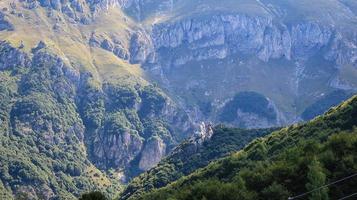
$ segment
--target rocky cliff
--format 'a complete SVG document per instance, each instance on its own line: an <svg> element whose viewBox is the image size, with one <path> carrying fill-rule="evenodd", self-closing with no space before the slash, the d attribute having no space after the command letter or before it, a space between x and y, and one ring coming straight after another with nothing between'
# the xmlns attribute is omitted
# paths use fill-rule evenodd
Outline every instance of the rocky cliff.
<svg viewBox="0 0 357 200"><path fill-rule="evenodd" d="M1 171L0 191L5 191L6 197L20 195L29 191L34 198L41 196L40 188L47 192L45 200L55 196L72 198L98 184L112 195L119 178L123 183L141 172L154 166L175 147L177 143L192 135L203 120L243 127L270 127L300 121L305 116L314 117L342 99L333 94L345 94L346 99L357 87L357 61L356 18L353 5L335 0L325 4L318 1L262 1L228 0L217 1L165 0L34 0L18 1L2 0L0 4L0 53L1 94L0 127L2 138L13 148L10 153L6 148L1 149L5 156L4 160L14 157ZM24 160L24 154L42 153L41 160ZM21 153L18 157L14 152L21 146ZM39 163L49 163L44 170ZM18 166L14 172L9 169L14 165ZM32 181L29 187L18 190ZM318 107L320 101L326 106ZM96 181L92 184L87 181L91 179ZM51 179L36 178L47 176Z"/></svg>
<svg viewBox="0 0 357 200"><path fill-rule="evenodd" d="M340 74L345 68L356 71L357 53L356 33L352 30L349 32L327 25L312 21L308 21L291 24L277 23L274 18L264 17L254 17L238 14L222 14L210 16L182 19L172 22L166 22L155 24L150 32L154 49L150 58L144 66L173 93L177 91L186 91L181 94L183 99L195 99L197 105L200 97L194 97L183 94L196 90L206 99L204 103L210 105L212 110L219 112L221 104L240 91L248 90L257 92L271 99L272 103L276 104L280 116L279 123L267 123L268 126L284 124L299 120L299 116L305 106L298 104L296 108L281 101L281 98L270 92L275 89L268 86L279 87L282 92L289 95L288 99L294 104L300 98L315 102L319 97L336 89L356 90L355 81L347 80ZM277 73L270 67L275 65L285 65L283 70ZM316 84L313 91L308 90L306 83ZM260 80L255 80L259 70L264 72ZM248 123L242 126L251 127L260 127L259 122L255 125ZM232 88L228 91L223 91L218 86ZM218 71L224 75L217 79ZM262 82L266 85L257 85L256 81ZM216 122L215 113L211 119ZM341 84L336 84L336 80L341 80ZM200 112L205 112L204 108L199 108ZM275 82L279 82L282 84L277 86ZM220 69L212 70L213 66ZM232 78L228 74L235 74Z"/></svg>

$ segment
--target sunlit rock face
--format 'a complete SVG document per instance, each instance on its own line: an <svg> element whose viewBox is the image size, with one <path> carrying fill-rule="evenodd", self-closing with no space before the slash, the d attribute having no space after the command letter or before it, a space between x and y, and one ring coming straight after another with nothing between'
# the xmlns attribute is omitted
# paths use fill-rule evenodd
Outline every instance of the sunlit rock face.
<svg viewBox="0 0 357 200"><path fill-rule="evenodd" d="M355 33L351 31L347 33L333 26L311 21L304 21L289 24L279 23L272 17L253 16L242 14L221 14L202 17L198 16L172 21L167 21L154 24L150 32L152 41L144 44L153 44L137 52L141 55L147 55L144 65L152 75L162 82L163 86L176 95L178 90L183 100L186 98L192 100L187 94L193 91L200 91L200 95L204 95L205 103L213 111L208 119L212 121L220 121L217 117L221 111L222 105L236 94L243 91L253 91L264 95L273 104L279 119L271 121L260 120L260 116L254 116L249 113L239 112L240 118L252 119L242 123L236 121L233 125L247 127L260 127L279 126L300 120L300 113L305 105L288 105L282 102L272 92L277 87L284 91L284 96L292 102L307 98L307 101L314 101L319 99L319 95L324 95L337 89L344 89L352 91L356 89L355 83L346 81L339 81L338 71L343 66L356 66L357 44L354 38ZM189 106L193 116L202 120L207 119L202 108L198 105L203 98L196 98L196 105ZM283 63L278 65L287 71L280 74L273 71L278 62ZM307 83L319 82L313 90ZM261 71L264 80L257 76L256 71ZM266 66L273 69L265 69L261 66ZM264 85L255 86L260 82ZM222 77L217 81L217 76ZM210 82L213 86L207 86Z"/></svg>

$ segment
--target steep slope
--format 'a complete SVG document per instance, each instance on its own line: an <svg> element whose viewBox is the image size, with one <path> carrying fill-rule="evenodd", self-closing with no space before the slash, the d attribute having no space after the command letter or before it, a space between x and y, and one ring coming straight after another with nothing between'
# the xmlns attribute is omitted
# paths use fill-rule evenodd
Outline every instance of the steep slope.
<svg viewBox="0 0 357 200"><path fill-rule="evenodd" d="M192 124L186 113L160 89L144 79L145 75L140 66L129 63L129 44L135 28L131 26L131 21L117 8L109 8L103 12L98 12L106 8L83 1L64 2L60 1L0 1L0 21L1 25L0 38L1 109L0 132L2 145L1 152L0 192L8 197L16 198L27 194L29 199L73 199L83 192L96 189L108 190L108 195L112 196L120 190L119 185L129 179L127 170L134 166L138 173L147 169L154 165L179 142L191 133ZM145 161L145 165L137 166L131 162L137 159ZM154 149L151 155L143 154L147 149Z"/></svg>
<svg viewBox="0 0 357 200"><path fill-rule="evenodd" d="M354 3L333 0L325 1L316 0L312 1L254 1L240 0L208 1L168 0L166 1L133 1L123 10L146 25L153 47L146 49L146 58L136 61L143 63L144 68L148 71L152 79L157 81L173 95L178 97L194 119L222 122L219 116L224 106L237 95L243 92L254 92L266 98L270 106L265 109L273 108L276 116L273 120L253 112L244 112L236 110L236 119L228 123L235 126L252 127L261 127L293 123L302 119L301 115L305 109L316 102L323 96L328 96L336 90L341 89L350 92L356 92L356 19ZM239 120L241 115L253 118L262 123L252 124Z"/></svg>
<svg viewBox="0 0 357 200"><path fill-rule="evenodd" d="M229 128L222 126L218 126L214 128L209 125L202 124L202 131L198 133L191 139L182 143L177 147L173 151L170 155L164 159L156 166L137 177L128 185L123 193L121 193L121 199L133 198L140 195L141 193L149 191L155 188L163 187L185 175L192 173L196 169L206 166L209 162L227 155L242 148L247 144L257 137L261 137L271 133L274 129L265 129L249 130L233 128Z"/></svg>
<svg viewBox="0 0 357 200"><path fill-rule="evenodd" d="M333 108L325 114L305 124L291 126L275 132L268 136L256 140L237 153L215 162L163 188L141 196L141 199L255 199L283 199L309 191L328 183L356 173L356 155L357 133L356 129L357 121L357 95L337 107ZM331 199L337 199L351 194L355 192L356 177L310 194L303 198L313 195L329 195Z"/></svg>
<svg viewBox="0 0 357 200"><path fill-rule="evenodd" d="M356 27L355 2L346 0L282 1L226 0L222 1L152 0L0 0L0 67L3 104L1 111L1 137L14 149L21 149L20 154L6 153L8 148L1 149L7 156L0 158L2 167L0 190L8 195L17 196L25 191L35 198L41 196L43 191L48 191L46 198L57 197L75 198L81 192L91 189L99 184L101 189L117 187L115 183L128 181L135 175L154 166L181 141L190 136L200 121L222 122L243 127L269 127L299 121L303 112L315 115L315 101L332 102L333 92L340 90L347 94L356 91L357 86L356 57ZM60 155L67 153L67 145L71 155L61 157L61 163L70 164L67 171L67 167L48 164L46 169L42 169L36 160L25 160L23 155L52 150L40 156L47 163L56 162L58 158L53 152L60 148ZM18 170L11 172L10 167L15 160L20 162ZM23 134L35 142L23 144ZM95 176L96 184L89 184L86 179ZM24 171L34 175L29 180L23 174L19 176ZM31 181L48 175L50 180ZM78 170L83 180L78 180ZM29 188L21 189L30 183Z"/></svg>
<svg viewBox="0 0 357 200"><path fill-rule="evenodd" d="M39 199L73 199L83 191L99 189L106 190L111 196L119 190L119 180L113 173L112 177L98 170L87 158L87 149L84 144L85 136L85 128L78 112L75 100L76 85L80 83L80 78L76 71L57 57L40 50L35 51L32 58L12 47L8 43L0 42L0 78L1 82L0 91L1 112L0 117L0 135L1 139L0 156L0 164L1 199Z"/></svg>

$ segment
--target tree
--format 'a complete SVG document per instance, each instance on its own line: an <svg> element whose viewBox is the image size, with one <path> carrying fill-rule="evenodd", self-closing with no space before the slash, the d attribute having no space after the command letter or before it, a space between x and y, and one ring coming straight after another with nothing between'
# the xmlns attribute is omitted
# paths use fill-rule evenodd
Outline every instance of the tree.
<svg viewBox="0 0 357 200"><path fill-rule="evenodd" d="M262 193L263 199L268 200L277 200L279 199L284 200L288 199L289 195L290 195L286 188L283 186L274 182L273 184L263 190Z"/></svg>
<svg viewBox="0 0 357 200"><path fill-rule="evenodd" d="M80 200L107 200L107 198L100 192L96 191L94 192L86 193L82 195L79 199Z"/></svg>
<svg viewBox="0 0 357 200"><path fill-rule="evenodd" d="M314 190L326 184L326 176L323 171L323 169L320 162L315 158L314 158L311 163L308 167L308 172L307 176L308 182L306 185L306 190L310 191ZM328 194L328 189L329 188L326 187L322 188L312 192L309 197L310 200L327 200L329 199Z"/></svg>

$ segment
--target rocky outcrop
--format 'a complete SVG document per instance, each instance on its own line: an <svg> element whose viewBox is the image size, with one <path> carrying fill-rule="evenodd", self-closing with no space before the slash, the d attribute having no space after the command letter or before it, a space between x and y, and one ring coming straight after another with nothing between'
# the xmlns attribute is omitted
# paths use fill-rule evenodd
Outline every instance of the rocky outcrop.
<svg viewBox="0 0 357 200"><path fill-rule="evenodd" d="M102 169L109 169L111 168L131 171L132 174L136 174L151 167L159 162L162 157L166 155L177 142L187 136L190 132L192 127L191 122L185 113L157 88L150 86L142 87L138 85L136 87L115 85L111 84L104 84L100 90L93 89L88 88L82 92L79 104L84 123L87 128L86 141L93 162ZM136 160L140 161L137 163L133 162Z"/></svg>
<svg viewBox="0 0 357 200"><path fill-rule="evenodd" d="M266 61L283 57L287 59L304 59L319 51L324 47L327 47L334 37L334 32L332 28L311 22L297 24L290 27L283 25L278 25L273 22L273 19L261 17L251 17L244 15L218 15L211 17L202 19L198 18L188 19L173 23L156 24L153 28L152 37L155 49L185 47L188 51L182 56L189 55L199 49L201 53L207 52L205 56L198 59L209 59L214 58L221 59L238 52L249 54L257 55L261 60ZM187 62L198 56L187 57ZM222 53L207 53L214 50Z"/></svg>
<svg viewBox="0 0 357 200"><path fill-rule="evenodd" d="M193 138L191 138L191 142L199 144L203 144L204 142L208 140L212 137L214 132L213 133L213 128L211 123L200 122L198 129L195 133Z"/></svg>
<svg viewBox="0 0 357 200"><path fill-rule="evenodd" d="M144 68L156 78L160 79L162 86L174 93L183 89L190 91L194 89L207 91L207 95L213 97L212 101L223 101L231 96L230 92L223 96L208 95L211 88L205 88L204 82L210 82L214 79L217 85L223 84L210 75L211 71L205 66L221 66L223 62L227 67L235 64L237 68L241 65L246 65L244 58L257 57L260 61L253 61L265 63L269 66L273 66L275 62L283 60L287 63L293 63L296 72L289 74L289 94L293 94L297 99L306 94L300 86L307 80L320 79L325 81L324 86L329 84L332 88L336 87L350 89L354 87L340 81L335 72L342 65L350 64L355 65L357 57L357 44L355 33L344 31L335 27L312 21L302 21L298 23L285 24L272 17L250 16L242 14L233 14L219 14L211 16L181 18L176 20L156 23L149 32L150 38L143 36L133 36L131 44L130 61L134 63L143 63ZM292 114L301 111L282 111L280 106L270 93L272 103L278 105L274 108L281 118L272 123L264 120L258 120L259 116L249 116L258 121L259 127L276 126L278 122L284 124L296 121L299 117ZM200 71L197 77L204 77L208 79L188 81L184 77L182 83L177 82L181 76L186 77L193 75L187 72L187 66L198 66L191 72ZM317 62L327 62L329 66L321 66L321 72L312 75L309 71L316 67ZM242 72L243 80L256 79ZM233 80L224 80L226 85L238 78L232 76ZM230 67L232 74L240 70ZM240 112L241 117L247 117L245 112ZM271 90L266 87L263 91ZM221 73L230 73L225 70ZM195 84L190 87L191 81ZM185 95L180 97L185 100ZM330 77L326 83L326 77ZM254 127L251 123L248 127ZM199 118L198 121L206 119Z"/></svg>
<svg viewBox="0 0 357 200"><path fill-rule="evenodd" d="M140 136L132 134L126 131L122 133L119 132L114 135L109 135L105 133L100 134L98 138L93 142L93 148L94 157L98 158L97 164L100 166L120 168L126 168L130 162L141 152L143 144L143 140Z"/></svg>
<svg viewBox="0 0 357 200"><path fill-rule="evenodd" d="M234 98L224 104L222 108L219 120L223 122L231 125L236 126L247 128L266 128L274 126L281 126L282 120L280 118L279 111L271 100L260 94L255 92L242 92L237 94L236 94Z"/></svg>
<svg viewBox="0 0 357 200"><path fill-rule="evenodd" d="M153 46L152 41L150 37L146 32L141 30L136 33L132 35L130 43L130 56L131 54L130 61L132 63L136 63L153 62L155 52Z"/></svg>
<svg viewBox="0 0 357 200"><path fill-rule="evenodd" d="M153 167L158 163L160 162L162 158L166 155L166 145L162 139L154 137L155 138L151 138L147 141L143 150L141 156L139 163L139 168L143 171L145 171Z"/></svg>
<svg viewBox="0 0 357 200"><path fill-rule="evenodd" d="M116 56L121 59L125 60L129 60L130 55L129 52L120 41L119 39L113 38L105 38L107 39L101 38L99 37L94 34L93 33L89 41L90 46L95 47L99 47L107 51L111 52Z"/></svg>

